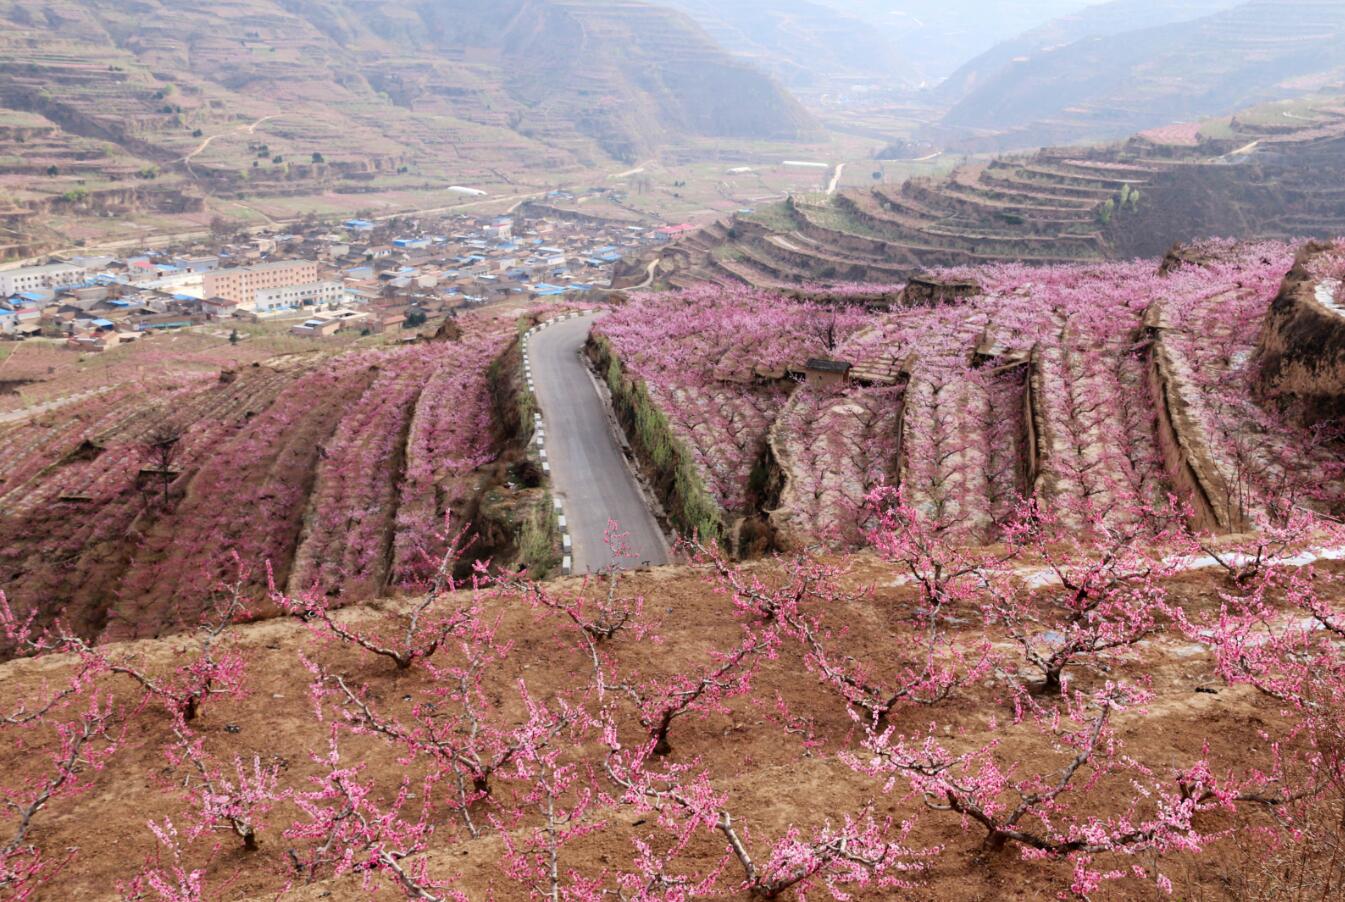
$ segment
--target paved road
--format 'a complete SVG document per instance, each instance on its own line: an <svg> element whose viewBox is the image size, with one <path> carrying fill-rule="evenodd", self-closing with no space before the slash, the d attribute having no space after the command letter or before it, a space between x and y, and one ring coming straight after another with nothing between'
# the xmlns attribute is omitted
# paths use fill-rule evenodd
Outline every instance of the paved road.
<svg viewBox="0 0 1345 902"><path fill-rule="evenodd" d="M617 563L624 567L667 564L669 557L666 541L648 508L608 421L607 410L580 355L595 316L589 315L560 322L533 333L529 343L529 357L545 428L545 445L549 459L554 494L562 500L573 545L573 571L578 574ZM602 538L610 520L618 521L637 557L630 561L614 562Z"/></svg>

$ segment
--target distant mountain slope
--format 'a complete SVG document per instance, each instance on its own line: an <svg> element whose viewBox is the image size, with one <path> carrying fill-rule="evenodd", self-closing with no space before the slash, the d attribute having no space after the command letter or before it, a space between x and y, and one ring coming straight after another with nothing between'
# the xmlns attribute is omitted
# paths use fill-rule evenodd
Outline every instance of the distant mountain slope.
<svg viewBox="0 0 1345 902"><path fill-rule="evenodd" d="M509 190L536 174L578 173L645 158L662 149L741 139L790 141L818 133L818 125L790 94L762 70L725 52L685 14L633 0L130 0L0 0L0 258L28 255L59 244L66 220L98 221L98 230L83 230L91 241L108 234L131 213L199 216L202 227L216 208L206 199L402 192L398 205L461 185Z"/></svg>
<svg viewBox="0 0 1345 902"><path fill-rule="evenodd" d="M358 5L348 0L280 0L284 6L304 11L312 22L322 21L332 5L355 12L387 51L374 61L363 56L366 66L393 67L399 88L413 90L412 104L434 93L427 81L417 82L416 66L395 57L407 45L422 57L483 57L496 68L519 122L518 129L527 134L533 119L561 119L593 139L611 156L630 160L663 144L691 137L794 140L815 129L806 111L762 71L731 57L687 17L672 10L633 0L496 0L484 5L477 0L391 0ZM368 39L357 32L342 45L360 52ZM365 73L379 82L379 71Z"/></svg>
<svg viewBox="0 0 1345 902"><path fill-rule="evenodd" d="M919 72L923 81L936 82L947 77L968 60L1027 29L1084 8L1096 0L1014 0L1010 2L987 2L983 0L816 0L873 24L887 38L895 53Z"/></svg>
<svg viewBox="0 0 1345 902"><path fill-rule="evenodd" d="M1001 149L1116 137L1157 125L1225 113L1263 101L1292 96L1345 81L1345 4L1335 0L1253 0L1188 21L1172 21L1177 11L1192 8L1187 4L1154 4L1146 0L1125 0L1100 9L1080 23L1055 26L1068 42L1052 47L1041 44L1054 32L1046 31L1022 46L1039 46L996 70L994 57L962 71L947 91L966 91L946 115L940 137L953 144L959 136L980 139L969 146ZM1198 0L1197 6L1227 6L1212 0ZM997 51L1000 59L1014 50ZM1117 30L1130 19L1129 30Z"/></svg>
<svg viewBox="0 0 1345 902"><path fill-rule="evenodd" d="M937 87L933 94L944 102L955 103L979 87L1004 74L1004 70L1083 39L1106 38L1150 28L1191 21L1239 5L1241 0L1109 0L1060 17L1004 42L968 61Z"/></svg>
<svg viewBox="0 0 1345 902"><path fill-rule="evenodd" d="M905 90L946 76L967 59L1029 27L1086 6L1089 0L1021 0L1012 4L985 4L975 0L650 0L688 12L725 48L761 64L792 89L812 95L839 90L856 83Z"/></svg>
<svg viewBox="0 0 1345 902"><path fill-rule="evenodd" d="M824 0L655 0L665 5L686 11L725 48L760 64L792 89L811 93L832 90L845 81L907 87L917 85L921 74L883 28Z"/></svg>
<svg viewBox="0 0 1345 902"><path fill-rule="evenodd" d="M323 103L363 125L374 123L393 138L415 114L448 115L532 136L586 137L613 156L635 155L661 143L686 137L795 138L813 127L805 112L764 74L730 57L689 19L663 8L626 0L397 0L136 0L130 3L99 0L14 0L0 5L0 15L15 27L6 37L12 43L68 42L72 53L86 53L91 64L110 49L131 54L163 81L200 83L265 104Z"/></svg>

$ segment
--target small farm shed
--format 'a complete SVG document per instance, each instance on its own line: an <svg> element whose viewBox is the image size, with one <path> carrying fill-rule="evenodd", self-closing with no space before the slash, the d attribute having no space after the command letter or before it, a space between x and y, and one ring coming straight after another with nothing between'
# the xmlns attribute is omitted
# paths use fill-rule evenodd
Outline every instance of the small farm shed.
<svg viewBox="0 0 1345 902"><path fill-rule="evenodd" d="M805 363L804 370L805 379L808 385L816 387L827 387L839 384L845 381L852 367L851 363L825 358L811 358Z"/></svg>

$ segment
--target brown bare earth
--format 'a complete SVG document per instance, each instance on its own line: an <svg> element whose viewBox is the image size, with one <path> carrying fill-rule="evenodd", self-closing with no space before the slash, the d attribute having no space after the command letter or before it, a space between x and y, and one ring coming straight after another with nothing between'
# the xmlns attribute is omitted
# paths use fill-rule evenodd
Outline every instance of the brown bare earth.
<svg viewBox="0 0 1345 902"><path fill-rule="evenodd" d="M1052 898L1069 888L1070 869L1061 863L1021 861L1015 852L984 853L977 829L963 829L953 814L924 811L921 804L845 767L835 755L853 744L855 729L842 704L803 669L797 648L787 645L778 659L766 663L749 701L732 702L728 713L679 721L671 734L674 761L705 765L759 855L791 824L812 827L873 802L879 815L917 819L908 843L915 848L944 847L912 890L859 892L857 899L986 900ZM398 673L386 662L319 639L302 623L277 619L236 628L227 642L247 659L247 698L212 701L196 724L212 754L278 763L283 785L301 789L314 768L309 756L325 752L328 728L313 719L301 653L368 687L371 702L389 710L426 683L423 668ZM184 773L168 764L160 748L172 738L168 717L150 706L127 732L124 747L81 797L55 800L41 815L31 838L53 856L70 849L72 859L40 899L107 899L156 852L146 821L186 817L176 786ZM1208 742L1215 771L1263 765L1281 719L1273 704L1244 689L1228 689L1214 675L1204 650L1171 636L1146 644L1139 658L1109 678L1150 679L1156 697L1145 714L1117 721L1126 751L1160 771L1190 765ZM686 671L737 640L732 606L695 568L673 567L628 576L618 591L645 597L661 642L618 638L611 650L618 663L648 675ZM1150 855L1105 862L1113 866L1156 868L1173 879L1177 899L1332 898L1283 892L1295 851L1272 848L1272 821L1257 812L1203 819L1204 831L1236 826L1266 828L1217 840L1199 857L1156 859ZM357 879L291 886L282 834L296 813L283 805L266 818L258 852L246 853L225 833L191 847L189 867L206 866L211 898L274 898L352 900L370 897ZM488 682L491 701L509 712L518 708L517 680L538 697L587 684L588 668L559 623L512 599L498 607L501 637L515 642L514 652ZM895 570L871 556L850 559L850 583L879 586L870 596L842 605L827 616L832 625L848 629L848 650L862 659L883 662L885 641L911 607L908 590L889 588ZM430 872L476 899L524 899L528 893L502 877L498 839L463 840L443 814L429 859ZM967 747L990 737L989 723L1012 718L1000 688L993 680L928 712L903 713L895 728L919 735L934 715L944 742ZM563 851L565 867L594 875L630 862L632 837L647 832L646 819L626 808L614 816L599 807L603 828ZM347 761L359 761L387 792L416 768L403 768L394 749L376 738L342 738ZM6 707L62 673L62 659L0 664L0 702ZM194 645L188 636L110 646L115 656L132 656L148 671L167 671ZM1208 570L1183 577L1172 589L1192 616L1212 609L1230 585ZM1023 734L1003 729L1002 758L1058 767L1065 759ZM777 693L794 714L812 718L819 745L810 751L780 726L772 710ZM698 867L711 868L725 852L719 835L702 831L687 853ZM1147 900L1158 896L1151 881L1119 880L1094 898ZM0 748L0 772L16 777L41 759L32 748ZM398 601L342 612L344 621L368 628L379 625ZM951 611L969 644L983 638L978 611ZM1103 783L1091 792L1100 814L1117 805L1125 787ZM586 591L577 580L550 584L555 592ZM1103 676L1078 672L1079 688L1098 685ZM133 698L129 681L113 682L121 702ZM571 750L578 759L597 760L593 748ZM771 580L775 564L758 564L755 572Z"/></svg>

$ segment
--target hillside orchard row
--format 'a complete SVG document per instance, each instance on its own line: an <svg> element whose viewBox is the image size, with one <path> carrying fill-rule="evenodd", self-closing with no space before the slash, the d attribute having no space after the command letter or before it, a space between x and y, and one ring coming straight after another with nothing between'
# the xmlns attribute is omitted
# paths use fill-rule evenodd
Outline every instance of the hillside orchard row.
<svg viewBox="0 0 1345 902"><path fill-rule="evenodd" d="M1117 525L1138 511L1191 503L1178 486L1179 453L1197 456L1219 532L1263 522L1276 504L1339 510L1341 460L1325 448L1323 437L1297 427L1256 400L1256 347L1267 312L1295 258L1292 245L1210 243L1191 255L1202 260L1160 272L1151 262L1046 268L1007 266L949 271L946 276L980 283L977 296L941 306L879 313L821 307L759 290L710 288L636 297L598 325L630 375L643 381L728 521L758 514L763 503L784 545L822 541L839 548L863 545L862 499L879 485L897 485L924 515L981 541L996 541L1020 498L1031 498L1076 527L1096 514ZM853 364L855 375L888 369L888 381L854 380L826 387L791 382L786 369L798 371L809 358L830 358ZM1175 414L1181 447L1166 447L1158 400L1167 391ZM784 479L778 502L757 492L761 469L776 466Z"/></svg>
<svg viewBox="0 0 1345 902"><path fill-rule="evenodd" d="M497 425L487 373L518 336L516 315L472 314L459 319L459 339L327 354L291 355L226 373L197 373L194 358L168 376L153 371L141 381L81 395L58 409L0 429L0 509L6 540L0 551L0 583L20 610L48 609L52 599L64 599L73 626L90 638L155 635L193 622L237 559L258 562L254 590L262 589L260 562L270 563L275 578L296 589L320 588L348 599L371 598L394 586L416 587L431 575L443 549L440 538L446 516L470 517L486 467L508 439Z"/></svg>
<svg viewBox="0 0 1345 902"><path fill-rule="evenodd" d="M801 555L747 568L727 562L714 547L684 547L700 567L634 591L614 573L558 584L452 578L462 541L452 538L424 596L376 610L334 612L330 595L272 587L269 602L294 622L230 628L249 616L245 561L191 636L170 642L92 646L60 621L44 630L0 601L0 628L31 661L10 663L0 698L0 887L9 899L78 898L93 894L176 901L282 895L355 897L383 888L410 899L685 900L703 898L889 899L908 888L937 895L954 887L1045 897L1191 897L1219 887L1249 897L1328 898L1341 878L1340 790L1345 784L1345 610L1335 567L1303 565L1301 542L1342 539L1325 524L1301 520L1295 537L1237 548L1239 565L1195 583L1186 571L1201 552L1180 530L1154 535L1135 517L1097 517L1083 533L1031 504L1010 515L994 553L960 544L892 489L867 499L881 587L843 566Z"/></svg>
<svg viewBox="0 0 1345 902"><path fill-rule="evenodd" d="M1259 330L1294 256L1289 246L1209 244L1166 273L1144 263L1037 270L1014 266L948 274L980 283L978 295L940 306L878 313L743 290L636 297L600 321L621 378L639 380L725 519L767 514L788 555L737 565L713 541L683 541L687 569L546 583L488 567L467 531L444 525L472 505L502 445L491 369L518 336L513 317L466 317L459 339L244 368L237 376L118 388L0 433L8 539L0 554L0 632L7 655L0 682L0 894L17 899L105 897L176 902L242 897L363 898L379 887L410 899L685 900L711 897L886 900L896 896L1333 898L1345 875L1345 605L1339 558L1340 463L1330 435L1304 430L1257 399ZM866 381L802 385L792 373L816 356L848 361ZM168 640L110 643L178 625L187 631ZM388 590L412 593L365 609L348 604ZM815 551L862 546L873 553L839 559ZM612 524L613 551L639 559Z"/></svg>

